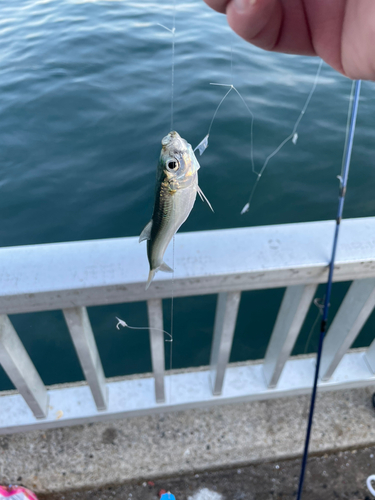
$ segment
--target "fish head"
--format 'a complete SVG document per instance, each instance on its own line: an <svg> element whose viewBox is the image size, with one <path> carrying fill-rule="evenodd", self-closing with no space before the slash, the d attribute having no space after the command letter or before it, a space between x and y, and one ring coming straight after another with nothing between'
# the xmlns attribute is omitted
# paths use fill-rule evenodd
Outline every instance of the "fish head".
<svg viewBox="0 0 375 500"><path fill-rule="evenodd" d="M200 166L192 148L191 145L176 132L172 131L162 139L162 148L159 163L163 173L163 177L167 179L172 189L180 189L184 187L187 187L197 182L197 172Z"/></svg>

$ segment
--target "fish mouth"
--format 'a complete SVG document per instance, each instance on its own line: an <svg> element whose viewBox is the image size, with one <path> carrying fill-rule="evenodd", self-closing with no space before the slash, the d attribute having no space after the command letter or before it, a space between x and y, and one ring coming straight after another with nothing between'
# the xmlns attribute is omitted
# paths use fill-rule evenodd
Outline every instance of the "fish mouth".
<svg viewBox="0 0 375 500"><path fill-rule="evenodd" d="M182 139L180 135L175 131L171 131L171 132L167 134L168 135L164 137L161 142L163 147L167 147L170 146L173 142L177 140L182 141Z"/></svg>
<svg viewBox="0 0 375 500"><path fill-rule="evenodd" d="M172 131L162 139L162 154L164 157L169 156L176 158L180 158L186 153L188 153L189 149L189 145L186 140L181 137L176 131Z"/></svg>

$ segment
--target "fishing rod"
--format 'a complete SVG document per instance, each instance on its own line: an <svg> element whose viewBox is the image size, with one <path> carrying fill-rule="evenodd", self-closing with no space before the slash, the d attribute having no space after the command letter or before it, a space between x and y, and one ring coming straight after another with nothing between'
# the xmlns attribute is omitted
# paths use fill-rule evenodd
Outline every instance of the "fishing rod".
<svg viewBox="0 0 375 500"><path fill-rule="evenodd" d="M354 98L352 103L349 130L344 149L344 156L341 176L339 177L340 183L338 209L330 263L324 303L323 316L321 321L319 343L317 354L315 373L310 405L310 409L306 434L305 443L298 489L297 500L301 499L309 447L317 389L318 378L322 352L323 343L326 331L329 305L331 293L335 259L338 239L340 226L343 210L346 191L352 151L358 108L361 85L361 79L355 82Z"/></svg>

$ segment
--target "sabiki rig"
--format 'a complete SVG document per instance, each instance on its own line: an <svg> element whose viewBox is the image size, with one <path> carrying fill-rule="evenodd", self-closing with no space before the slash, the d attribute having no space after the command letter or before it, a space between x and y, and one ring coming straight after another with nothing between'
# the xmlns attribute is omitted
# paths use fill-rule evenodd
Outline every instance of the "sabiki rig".
<svg viewBox="0 0 375 500"><path fill-rule="evenodd" d="M194 205L197 193L200 195L201 199L206 201L212 210L212 207L198 185L198 171L200 166L190 144L175 131L172 131L162 139L162 148L156 174L155 200L152 218L143 230L139 238L139 242L147 239L147 252L150 268L146 289L149 287L157 271L174 272L163 260L165 251L174 235L188 217Z"/></svg>

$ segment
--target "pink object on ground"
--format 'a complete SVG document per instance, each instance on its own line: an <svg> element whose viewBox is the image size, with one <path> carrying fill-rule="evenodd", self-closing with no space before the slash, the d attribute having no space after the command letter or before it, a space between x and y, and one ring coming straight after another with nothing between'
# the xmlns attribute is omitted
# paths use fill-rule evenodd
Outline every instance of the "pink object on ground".
<svg viewBox="0 0 375 500"><path fill-rule="evenodd" d="M24 487L15 485L7 486L0 486L0 500L6 499L9 500L38 500L37 496L31 491Z"/></svg>

